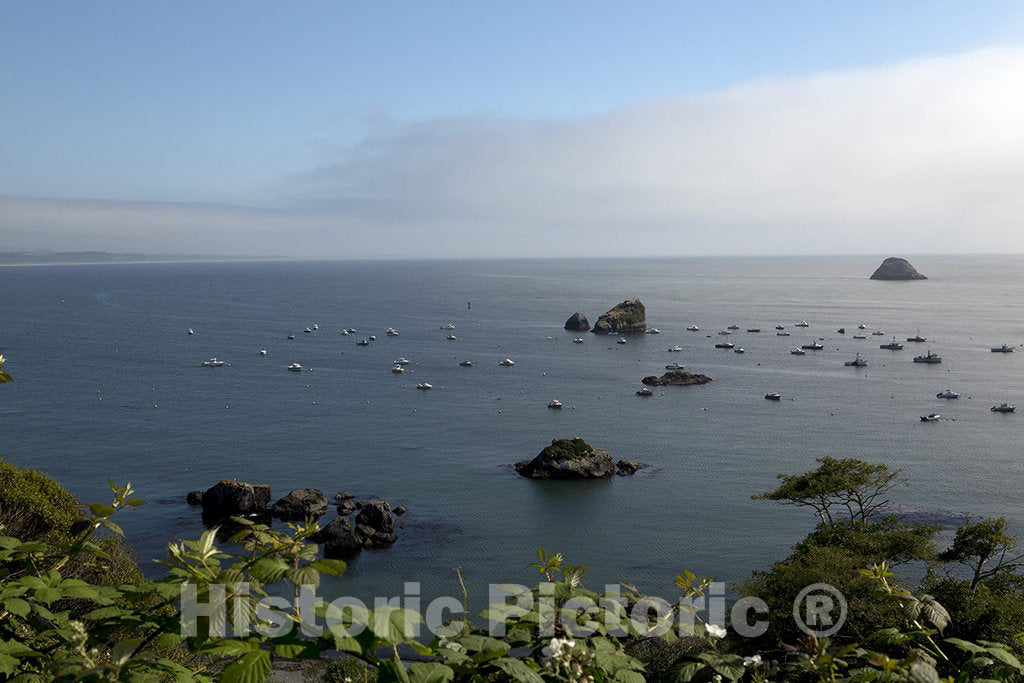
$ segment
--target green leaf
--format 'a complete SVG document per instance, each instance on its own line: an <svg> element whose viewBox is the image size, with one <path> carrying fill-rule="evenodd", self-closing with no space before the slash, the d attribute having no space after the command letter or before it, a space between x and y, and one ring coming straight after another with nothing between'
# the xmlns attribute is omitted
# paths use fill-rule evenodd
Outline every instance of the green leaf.
<svg viewBox="0 0 1024 683"><path fill-rule="evenodd" d="M97 517L104 518L108 518L116 513L116 509L108 505L98 503L94 503L87 506L90 512Z"/></svg>
<svg viewBox="0 0 1024 683"><path fill-rule="evenodd" d="M396 655L393 659L386 660L380 663L378 667L378 683L411 683L408 674L401 662Z"/></svg>
<svg viewBox="0 0 1024 683"><path fill-rule="evenodd" d="M318 587L320 582L319 572L314 568L307 566L294 569L289 569L286 573L287 578L294 586L310 586L314 588Z"/></svg>
<svg viewBox="0 0 1024 683"><path fill-rule="evenodd" d="M327 559L322 559L311 562L309 566L324 574L332 576L340 576L346 571L347 565L344 561Z"/></svg>
<svg viewBox="0 0 1024 683"><path fill-rule="evenodd" d="M614 676L615 680L621 683L645 683L646 680L642 674L636 671L627 669L623 669L616 672Z"/></svg>
<svg viewBox="0 0 1024 683"><path fill-rule="evenodd" d="M441 663L434 662L430 663L414 663L409 666L407 673L410 683L447 683L454 678L455 672L449 667Z"/></svg>
<svg viewBox="0 0 1024 683"><path fill-rule="evenodd" d="M1019 672L1024 672L1024 668L1016 657L1009 652L1000 648L994 647L987 648L987 654L997 660L1013 668Z"/></svg>
<svg viewBox="0 0 1024 683"><path fill-rule="evenodd" d="M34 597L39 601L47 605L49 605L64 596L61 591L55 588L46 587L37 589L34 592Z"/></svg>
<svg viewBox="0 0 1024 683"><path fill-rule="evenodd" d="M131 639L116 643L111 650L111 658L114 664L118 666L123 666L130 658L132 654L141 641L137 639Z"/></svg>
<svg viewBox="0 0 1024 683"><path fill-rule="evenodd" d="M264 584L271 584L276 582L283 578L290 568L289 564L284 559L277 557L260 558L261 559L254 563L250 570L250 575L259 581Z"/></svg>
<svg viewBox="0 0 1024 683"><path fill-rule="evenodd" d="M220 678L221 683L262 683L267 677L271 669L271 661L269 652L258 650L247 653L236 662L226 667L222 672Z"/></svg>
<svg viewBox="0 0 1024 683"><path fill-rule="evenodd" d="M27 617L30 611L30 606L28 602L19 598L8 598L3 603L5 609L11 613L21 617Z"/></svg>
<svg viewBox="0 0 1024 683"><path fill-rule="evenodd" d="M953 645L963 651L969 652L973 654L979 654L984 653L988 650L984 647L968 641L956 638L947 638L943 641Z"/></svg>
<svg viewBox="0 0 1024 683"><path fill-rule="evenodd" d="M259 644L248 640L232 639L214 639L195 647L198 652L211 655L231 657L243 655L259 650Z"/></svg>
<svg viewBox="0 0 1024 683"><path fill-rule="evenodd" d="M933 666L923 661L916 661L909 666L909 679L910 683L940 683L940 677Z"/></svg>
<svg viewBox="0 0 1024 683"><path fill-rule="evenodd" d="M523 660L511 658L494 659L492 663L502 671L508 675L514 680L520 683L544 683L544 679L532 668Z"/></svg>

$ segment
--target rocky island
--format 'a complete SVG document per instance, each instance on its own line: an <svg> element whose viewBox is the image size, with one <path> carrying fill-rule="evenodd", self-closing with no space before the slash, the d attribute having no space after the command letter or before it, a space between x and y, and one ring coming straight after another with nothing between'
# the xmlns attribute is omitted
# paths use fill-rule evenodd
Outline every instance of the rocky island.
<svg viewBox="0 0 1024 683"><path fill-rule="evenodd" d="M631 299L618 304L600 317L591 331L598 334L643 333L646 329L646 318L644 305L637 299Z"/></svg>
<svg viewBox="0 0 1024 683"><path fill-rule="evenodd" d="M585 315L580 312L575 312L566 322L564 326L565 330L578 331L588 331L590 328L589 322Z"/></svg>
<svg viewBox="0 0 1024 683"><path fill-rule="evenodd" d="M594 479L605 478L617 473L621 476L629 475L646 466L642 463L624 460L615 463L606 449L596 449L579 437L571 439L555 439L534 458L516 463L515 468L520 475L533 479Z"/></svg>
<svg viewBox="0 0 1024 683"><path fill-rule="evenodd" d="M906 259L894 257L890 257L885 259L869 278L873 280L887 280L891 281L908 280L918 280L927 279L927 277L917 271Z"/></svg>
<svg viewBox="0 0 1024 683"><path fill-rule="evenodd" d="M706 375L691 373L684 370L671 370L659 377L654 375L645 377L640 381L644 384L651 386L686 386L701 385L709 383L713 380Z"/></svg>

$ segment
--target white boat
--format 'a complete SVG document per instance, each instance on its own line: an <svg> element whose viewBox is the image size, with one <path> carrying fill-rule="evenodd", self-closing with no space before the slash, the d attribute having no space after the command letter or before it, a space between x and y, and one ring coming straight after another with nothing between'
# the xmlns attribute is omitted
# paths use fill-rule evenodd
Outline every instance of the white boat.
<svg viewBox="0 0 1024 683"><path fill-rule="evenodd" d="M799 322L794 324L795 327L800 327L804 328L809 327L809 323L807 321L803 320Z"/></svg>
<svg viewBox="0 0 1024 683"><path fill-rule="evenodd" d="M375 335L369 335L368 339L370 340L368 341L374 341L377 339Z"/></svg>
<svg viewBox="0 0 1024 683"><path fill-rule="evenodd" d="M742 347L738 347L734 349L734 353L740 354L744 354L746 350Z"/></svg>
<svg viewBox="0 0 1024 683"><path fill-rule="evenodd" d="M410 363L411 362L407 359L403 357L400 357L394 361L394 364L399 365L405 365Z"/></svg>
<svg viewBox="0 0 1024 683"><path fill-rule="evenodd" d="M357 330L353 328L348 328L346 331L347 333L352 334L356 334L357 332Z"/></svg>
<svg viewBox="0 0 1024 683"><path fill-rule="evenodd" d="M872 331L872 336L884 336L885 334L885 332L878 330L873 332Z"/></svg>
<svg viewBox="0 0 1024 683"><path fill-rule="evenodd" d="M447 336L447 340L457 340L457 338L456 336L452 334Z"/></svg>
<svg viewBox="0 0 1024 683"><path fill-rule="evenodd" d="M668 352L682 352L683 348L680 346L676 345L668 349Z"/></svg>
<svg viewBox="0 0 1024 683"><path fill-rule="evenodd" d="M450 323L440 329L447 330L452 330L456 329L454 324Z"/></svg>
<svg viewBox="0 0 1024 683"><path fill-rule="evenodd" d="M786 327L780 324L777 324L775 327L776 330L784 330L785 328Z"/></svg>
<svg viewBox="0 0 1024 683"><path fill-rule="evenodd" d="M191 328L189 328L187 332L188 335L194 335L194 330Z"/></svg>
<svg viewBox="0 0 1024 683"><path fill-rule="evenodd" d="M677 363L672 363L665 366L665 370L684 370L685 366L681 364Z"/></svg>
<svg viewBox="0 0 1024 683"><path fill-rule="evenodd" d="M340 333L341 336L347 336L350 334L348 330L347 329L343 329Z"/></svg>
<svg viewBox="0 0 1024 683"><path fill-rule="evenodd" d="M508 358L506 358L498 362L499 365L504 366L511 367L515 365L514 361Z"/></svg>
<svg viewBox="0 0 1024 683"><path fill-rule="evenodd" d="M579 337L572 339L572 343L576 344L580 344L584 343L584 339Z"/></svg>
<svg viewBox="0 0 1024 683"><path fill-rule="evenodd" d="M619 344L623 344L623 345L628 343L626 339L624 338L619 338L616 343Z"/></svg>
<svg viewBox="0 0 1024 683"><path fill-rule="evenodd" d="M392 367L391 371L394 373L399 374L400 374L404 372L404 368L402 365L396 364Z"/></svg>
<svg viewBox="0 0 1024 683"><path fill-rule="evenodd" d="M293 372L301 372L303 369L300 364L296 362L289 365L286 369Z"/></svg>
<svg viewBox="0 0 1024 683"><path fill-rule="evenodd" d="M1015 406L1007 403L1003 403L999 405L991 407L991 411L996 412L1010 413L1015 411Z"/></svg>
<svg viewBox="0 0 1024 683"><path fill-rule="evenodd" d="M901 350L904 348L903 344L897 342L894 335L890 343L882 344L880 345L879 349L896 350Z"/></svg>
<svg viewBox="0 0 1024 683"><path fill-rule="evenodd" d="M929 348L927 355L914 357L913 362L917 363L934 364L941 363L942 361L941 357L938 354L932 353Z"/></svg>
<svg viewBox="0 0 1024 683"><path fill-rule="evenodd" d="M858 325L858 329L862 330L866 329L866 325L862 323Z"/></svg>
<svg viewBox="0 0 1024 683"><path fill-rule="evenodd" d="M312 329L308 327L304 329L304 333L312 333Z"/></svg>
<svg viewBox="0 0 1024 683"><path fill-rule="evenodd" d="M768 400L776 401L780 401L782 397L781 393L772 392L765 394L764 398Z"/></svg>
<svg viewBox="0 0 1024 683"><path fill-rule="evenodd" d="M850 367L862 367L867 366L868 362L858 353L853 361L845 361L844 365Z"/></svg>
<svg viewBox="0 0 1024 683"><path fill-rule="evenodd" d="M216 358L212 358L201 362L201 366L206 367L221 367L225 365L225 361Z"/></svg>
<svg viewBox="0 0 1024 683"><path fill-rule="evenodd" d="M936 422L941 419L941 415L937 413L931 413L926 416L921 416L920 420L924 422Z"/></svg>
<svg viewBox="0 0 1024 683"><path fill-rule="evenodd" d="M732 334L733 333L729 330L722 330L717 333L717 334L721 336L727 336Z"/></svg>
<svg viewBox="0 0 1024 683"><path fill-rule="evenodd" d="M960 394L949 389L943 391L936 394L936 398L947 399L956 399L960 398Z"/></svg>
<svg viewBox="0 0 1024 683"><path fill-rule="evenodd" d="M802 349L798 348L794 348L796 349L791 350L791 354L794 355L806 355L806 352Z"/></svg>
<svg viewBox="0 0 1024 683"><path fill-rule="evenodd" d="M715 348L724 349L732 349L736 346L730 342L720 342L715 344Z"/></svg>
<svg viewBox="0 0 1024 683"><path fill-rule="evenodd" d="M822 350L824 347L816 341L812 340L811 344L802 345L801 349L808 350Z"/></svg>
<svg viewBox="0 0 1024 683"><path fill-rule="evenodd" d="M645 387L636 391L635 394L637 396L652 396L653 392Z"/></svg>
<svg viewBox="0 0 1024 683"><path fill-rule="evenodd" d="M429 390L433 388L431 384L424 382L423 382L416 385L416 388L422 390Z"/></svg>
<svg viewBox="0 0 1024 683"><path fill-rule="evenodd" d="M314 324L312 327L313 330L316 331L319 329L318 324Z"/></svg>
<svg viewBox="0 0 1024 683"><path fill-rule="evenodd" d="M659 334L661 333L659 329L655 328L652 328L647 330L646 331L647 334Z"/></svg>
<svg viewBox="0 0 1024 683"><path fill-rule="evenodd" d="M1014 348L1004 344L999 347L992 347L990 351L997 353L1010 353L1014 352Z"/></svg>
<svg viewBox="0 0 1024 683"><path fill-rule="evenodd" d="M695 325L691 325L686 328L687 331L699 331L699 327Z"/></svg>
<svg viewBox="0 0 1024 683"><path fill-rule="evenodd" d="M473 362L469 360L465 360L459 363L459 365L463 367L471 367L473 366Z"/></svg>
<svg viewBox="0 0 1024 683"><path fill-rule="evenodd" d="M362 339L362 340L356 342L357 345L362 346L368 346L370 342L366 339Z"/></svg>
<svg viewBox="0 0 1024 683"><path fill-rule="evenodd" d="M288 335L287 338L289 340L293 340L295 339L295 335Z"/></svg>
<svg viewBox="0 0 1024 683"><path fill-rule="evenodd" d="M259 351L259 355L264 356L265 356L269 353L268 352L266 348L261 348Z"/></svg>
<svg viewBox="0 0 1024 683"><path fill-rule="evenodd" d="M399 332L393 328L388 327L386 331L385 330L386 336L392 337L399 336Z"/></svg>
<svg viewBox="0 0 1024 683"><path fill-rule="evenodd" d="M551 400L547 405L548 408L555 409L560 409L563 407L562 403L558 400Z"/></svg>

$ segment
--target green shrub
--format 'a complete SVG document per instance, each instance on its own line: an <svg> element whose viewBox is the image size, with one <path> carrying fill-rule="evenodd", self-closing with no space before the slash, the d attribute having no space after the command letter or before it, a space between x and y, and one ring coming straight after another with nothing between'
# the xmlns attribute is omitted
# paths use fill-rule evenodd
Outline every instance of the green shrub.
<svg viewBox="0 0 1024 683"><path fill-rule="evenodd" d="M561 460L578 460L586 457L593 452L594 448L581 438L577 437L572 439L554 439L550 445L544 448L540 455L546 459Z"/></svg>
<svg viewBox="0 0 1024 683"><path fill-rule="evenodd" d="M79 505L78 500L51 477L32 469L21 469L0 459L0 523L3 527L3 533L24 540L36 540L52 535L66 536L71 525L79 515Z"/></svg>

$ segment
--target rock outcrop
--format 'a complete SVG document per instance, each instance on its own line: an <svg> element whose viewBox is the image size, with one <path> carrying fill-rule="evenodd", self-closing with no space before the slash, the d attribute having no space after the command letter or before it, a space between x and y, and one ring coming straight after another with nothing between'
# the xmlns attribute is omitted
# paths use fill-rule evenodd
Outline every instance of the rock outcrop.
<svg viewBox="0 0 1024 683"><path fill-rule="evenodd" d="M314 488L293 490L272 505L271 511L275 516L287 520L303 520L310 517L317 518L325 514L328 508L328 503L322 491Z"/></svg>
<svg viewBox="0 0 1024 683"><path fill-rule="evenodd" d="M646 314L644 305L638 299L631 299L618 304L600 317L591 331L600 334L642 333L646 331Z"/></svg>
<svg viewBox="0 0 1024 683"><path fill-rule="evenodd" d="M189 492L186 497L186 501L189 505L193 506L197 506L202 505L203 491L199 490Z"/></svg>
<svg viewBox="0 0 1024 683"><path fill-rule="evenodd" d="M337 517L310 538L312 542L324 544L325 557L332 559L348 559L359 553L363 547L363 539L356 531L348 517Z"/></svg>
<svg viewBox="0 0 1024 683"><path fill-rule="evenodd" d="M595 449L580 438L553 440L550 446L545 447L535 458L516 463L515 468L520 475L534 479L591 479L609 477L615 472L615 466L608 452L602 449Z"/></svg>
<svg viewBox="0 0 1024 683"><path fill-rule="evenodd" d="M373 548L390 547L397 539L394 530L394 520L390 505L385 500L373 499L365 503L355 519L356 530L363 539L364 547Z"/></svg>
<svg viewBox="0 0 1024 683"><path fill-rule="evenodd" d="M204 519L212 521L220 520L235 515L246 515L266 512L271 496L270 486L265 484L255 484L230 480L222 480L203 493L201 498Z"/></svg>
<svg viewBox="0 0 1024 683"><path fill-rule="evenodd" d="M620 476L626 476L634 474L641 469L649 467L646 463L642 463L623 459L620 459L616 464L616 474Z"/></svg>
<svg viewBox="0 0 1024 683"><path fill-rule="evenodd" d="M651 386L684 386L701 385L709 383L713 380L706 375L691 373L684 370L672 370L665 373L661 376L650 376L644 377L641 381L643 384Z"/></svg>
<svg viewBox="0 0 1024 683"><path fill-rule="evenodd" d="M869 279L878 280L916 280L927 279L927 277L917 271L906 259L894 257L890 257L885 259L879 267L875 270Z"/></svg>
<svg viewBox="0 0 1024 683"><path fill-rule="evenodd" d="M564 326L565 330L578 331L588 331L590 328L589 322L585 315L580 312L576 312L567 320Z"/></svg>

